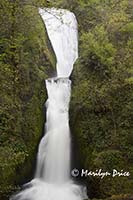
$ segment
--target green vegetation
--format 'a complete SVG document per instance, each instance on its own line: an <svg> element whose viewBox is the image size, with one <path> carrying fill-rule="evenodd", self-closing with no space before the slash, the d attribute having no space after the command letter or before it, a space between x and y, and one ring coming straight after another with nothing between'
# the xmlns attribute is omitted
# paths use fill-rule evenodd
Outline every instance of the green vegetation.
<svg viewBox="0 0 133 200"><path fill-rule="evenodd" d="M18 185L28 180L33 170L33 162L35 158L36 149L43 130L44 116L42 111L44 103L47 97L44 81L50 71L53 71L55 67L55 58L43 23L36 7L32 5L26 5L19 1L0 0L0 25L1 29L0 34L0 76L1 84L0 91L1 95L0 102L1 100L0 113L0 167L0 199L7 198L11 191L15 191L18 187Z"/></svg>
<svg viewBox="0 0 133 200"><path fill-rule="evenodd" d="M133 24L131 20L132 0L57 0L53 1L33 0L22 1L0 0L0 25L1 29L0 36L0 66L1 94L0 121L1 125L0 146L0 199L4 199L5 196L18 189L18 185L24 182L29 178L35 156L35 152L42 130L44 120L42 112L42 107L46 97L46 93L44 85L44 80L55 64L55 58L49 42L47 36L45 28L37 12L37 7L42 6L52 6L69 9L74 12L77 17L79 26L79 59L75 65L72 77L73 82L72 95L70 110L70 117L71 127L74 139L77 145L79 161L82 168L94 171L101 168L105 171L111 171L112 169L123 170L133 173L132 163L133 153L131 140L132 90L133 79L131 75L132 71ZM106 177L103 179L91 177L86 180L89 196L94 200L98 199L115 200L125 200L130 199L132 192L131 188L132 182L131 177Z"/></svg>
<svg viewBox="0 0 133 200"><path fill-rule="evenodd" d="M77 16L79 23L79 38L80 56L75 66L73 74L73 83L71 107L71 119L72 133L74 134L77 145L78 152L80 156L81 166L86 169L94 171L96 169L102 169L105 171L110 171L114 169L120 170L123 169L132 173L133 168L131 167L132 163L133 152L131 138L132 131L131 126L132 104L132 88L133 80L131 75L132 71L132 53L133 41L131 37L133 33L131 18L131 2L125 0L119 1L110 0L110 1L93 0L91 1L73 1L73 7L71 8ZM91 177L87 179L87 185L90 193L90 197L103 198L114 195L132 194L131 183L132 185L131 176L127 178L118 177L112 178L108 177L103 179Z"/></svg>

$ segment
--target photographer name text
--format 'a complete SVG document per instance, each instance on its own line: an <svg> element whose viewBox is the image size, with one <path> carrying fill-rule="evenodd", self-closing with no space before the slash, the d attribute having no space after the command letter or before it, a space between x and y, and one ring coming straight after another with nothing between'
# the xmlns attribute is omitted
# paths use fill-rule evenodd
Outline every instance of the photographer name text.
<svg viewBox="0 0 133 200"><path fill-rule="evenodd" d="M119 170L113 169L112 172L104 171L102 170L104 169L98 169L94 171L90 171L85 169L83 169L79 171L79 170L75 168L76 169L73 169L71 173L73 177L78 177L78 176L82 177L86 177L90 176L99 177L102 179L105 177L110 176L114 178L115 177L129 177L130 175L131 174L127 171L122 170L124 169L117 171Z"/></svg>

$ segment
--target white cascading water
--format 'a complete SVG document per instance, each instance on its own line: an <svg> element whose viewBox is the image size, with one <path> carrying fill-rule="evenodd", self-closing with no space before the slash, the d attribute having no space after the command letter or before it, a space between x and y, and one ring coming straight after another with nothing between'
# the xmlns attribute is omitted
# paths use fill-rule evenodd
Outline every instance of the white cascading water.
<svg viewBox="0 0 133 200"><path fill-rule="evenodd" d="M71 81L68 79L72 71L74 62L75 62L78 56L78 44L77 23L76 19L73 13L66 10L60 9L51 8L51 9L46 8L44 9L39 9L39 12L46 26L47 31L57 58L57 78L46 79L46 86L48 95L48 99L46 103L47 110L45 130L45 134L40 143L39 148L37 159L37 167L35 177L33 180L25 185L26 186L24 190L16 195L11 197L10 200L82 200L87 198L86 192L84 192L84 188L78 185L74 184L72 180L71 181L70 162L71 148L70 141L69 118L68 114L69 108L69 104L71 92Z"/></svg>
<svg viewBox="0 0 133 200"><path fill-rule="evenodd" d="M68 182L70 178L70 135L68 117L68 111L70 96L71 87L71 83L69 79L62 78L60 79L50 79L46 80L46 85L48 94L47 107L47 114L46 133L44 137L41 141L39 148L38 157L38 163L37 168L36 175L37 179L38 177L43 178L46 182L53 183L61 183Z"/></svg>

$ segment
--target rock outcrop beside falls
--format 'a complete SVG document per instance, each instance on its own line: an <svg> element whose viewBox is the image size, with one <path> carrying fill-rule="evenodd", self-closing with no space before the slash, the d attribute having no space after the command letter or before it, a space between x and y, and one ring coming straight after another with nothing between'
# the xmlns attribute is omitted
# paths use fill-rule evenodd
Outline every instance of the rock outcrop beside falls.
<svg viewBox="0 0 133 200"><path fill-rule="evenodd" d="M44 118L43 107L44 103L47 98L45 86L45 78L49 77L49 72L54 71L55 65L55 56L52 49L43 23L38 13L38 9L33 6L28 6L18 1L14 2L1 0L0 5L2 9L0 12L0 23L1 29L0 38L0 51L1 55L0 66L1 94L0 121L1 125L0 142L0 200L8 199L9 194L17 189L18 184L25 183L32 175L35 164L34 159L35 161L37 147L43 130Z"/></svg>

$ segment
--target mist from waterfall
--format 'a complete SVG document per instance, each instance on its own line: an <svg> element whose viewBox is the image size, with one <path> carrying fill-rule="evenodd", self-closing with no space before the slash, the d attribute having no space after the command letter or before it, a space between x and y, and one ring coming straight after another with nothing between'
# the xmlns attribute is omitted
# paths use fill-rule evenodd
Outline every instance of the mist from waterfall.
<svg viewBox="0 0 133 200"><path fill-rule="evenodd" d="M47 90L48 98L46 105L47 110L46 115L45 134L40 143L37 158L37 166L35 176L33 180L25 185L25 189L16 195L12 196L9 200L82 200L87 198L86 194L81 186L75 184L71 179L71 172L70 168L71 160L71 141L69 125L69 114L68 116L70 98L71 94L71 81L68 79L72 71L74 63L78 57L78 39L77 22L74 14L66 10L60 9L50 8L45 8L43 9L39 9L39 12L46 26L47 31L54 50L56 55L57 61L56 70L57 68L57 77L51 78L46 80L46 86Z"/></svg>

